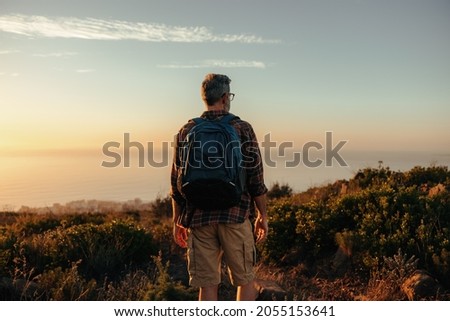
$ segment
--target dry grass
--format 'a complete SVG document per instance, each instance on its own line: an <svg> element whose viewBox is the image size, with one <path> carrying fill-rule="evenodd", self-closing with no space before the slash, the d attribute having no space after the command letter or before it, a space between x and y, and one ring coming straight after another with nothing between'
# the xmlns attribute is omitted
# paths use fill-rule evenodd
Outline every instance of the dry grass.
<svg viewBox="0 0 450 321"><path fill-rule="evenodd" d="M303 263L292 267L282 268L270 267L262 265L257 267L257 278L274 281L289 293L285 297L289 300L314 301L348 301L355 300L363 292L366 287L361 278L357 276L347 275L337 278L315 275L311 275L309 270Z"/></svg>

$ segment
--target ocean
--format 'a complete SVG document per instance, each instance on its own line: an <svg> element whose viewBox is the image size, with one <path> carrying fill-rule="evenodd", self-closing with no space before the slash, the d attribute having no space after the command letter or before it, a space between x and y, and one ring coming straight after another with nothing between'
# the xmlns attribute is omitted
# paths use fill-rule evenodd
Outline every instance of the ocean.
<svg viewBox="0 0 450 321"><path fill-rule="evenodd" d="M161 162L161 166L155 167L146 162L141 168L137 157L132 158L128 167L121 165L112 168L102 167L102 162L113 160L102 154L75 154L65 153L61 155L31 155L0 156L0 210L18 210L21 206L38 207L46 207L58 203L63 205L68 202L79 200L125 201L139 199L145 202L168 195L169 187L170 167ZM327 167L323 154L309 155L309 160L315 163L317 167L307 167L304 161L293 164L295 159L293 154L280 156L276 155L264 159L265 177L266 185L270 188L273 183L289 184L295 192L300 192L312 187L316 187L342 179L350 179L358 170L368 167L376 168L381 165L396 171L406 171L416 166L450 166L450 153L418 152L399 152L387 151L381 152L345 151L341 155L347 166L343 166L334 159Z"/></svg>

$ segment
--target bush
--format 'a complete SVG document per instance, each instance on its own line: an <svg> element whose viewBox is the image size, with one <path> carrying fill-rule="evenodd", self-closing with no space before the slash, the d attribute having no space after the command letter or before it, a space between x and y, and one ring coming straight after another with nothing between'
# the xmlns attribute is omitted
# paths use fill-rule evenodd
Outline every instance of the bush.
<svg viewBox="0 0 450 321"><path fill-rule="evenodd" d="M268 202L269 234L266 242L257 245L263 262L271 263L271 268L284 269L286 264L328 262L339 246L351 258L354 271L364 272L363 277L371 277L368 284L376 299L387 298L377 290L390 289L389 298L401 299L397 282L413 268L425 269L449 289L450 284L450 176L446 167L415 168L405 173L395 172L381 166L377 169L364 169L346 183L348 189L341 191L342 181L296 195L290 196L290 188L278 185L273 188L274 193ZM172 279L169 273L168 259L173 259L182 266L184 258L179 249L174 247L171 224L168 218L170 199L159 199L147 208L142 207L131 219L127 212L110 214L42 215L2 213L0 229L0 298L6 300L188 300L197 298L195 291ZM307 264L298 264L288 277L303 276ZM315 271L330 272L329 264ZM418 258L413 261L406 260L411 257ZM300 286L297 279L294 286ZM159 249L159 256L154 258Z"/></svg>
<svg viewBox="0 0 450 321"><path fill-rule="evenodd" d="M425 181L429 188L438 184L447 184L449 175L447 168L433 167L426 169L417 167L406 173L393 172L386 168L361 170L349 183L360 187L355 192L342 195L330 193L330 197L324 197L317 201L311 201L294 206L287 198L279 202L275 201L269 208L270 230L267 242L261 247L264 259L275 263L280 261L284 254L297 249L303 258L318 258L336 250L338 245L352 249L354 263L368 272L381 266L383 257L392 257L401 249L408 256L414 256L419 259L419 267L427 270L436 276L446 287L450 286L450 194L447 189L442 189L437 193L430 193L418 182Z"/></svg>
<svg viewBox="0 0 450 321"><path fill-rule="evenodd" d="M196 291L191 288L186 288L179 282L172 280L168 272L169 262L164 265L160 257L155 257L154 260L157 270L157 277L155 282L149 283L143 298L144 300L157 301L191 301L196 299L197 295Z"/></svg>
<svg viewBox="0 0 450 321"><path fill-rule="evenodd" d="M92 279L88 281L78 273L78 265L80 262L74 262L70 268L64 270L60 267L54 268L56 269L46 271L36 278L38 282L41 294L39 295L38 299L45 300L55 300L59 301L66 300L70 301L91 300L95 300L97 296L97 282Z"/></svg>
<svg viewBox="0 0 450 321"><path fill-rule="evenodd" d="M267 240L258 247L261 253L261 258L263 261L277 263L283 256L283 255L291 249L296 248L300 245L299 241L297 238L296 227L297 223L296 218L296 213L299 207L284 201L283 202L279 202L269 205L268 209L269 217L269 231Z"/></svg>
<svg viewBox="0 0 450 321"><path fill-rule="evenodd" d="M277 182L272 185L272 186L267 193L267 197L270 199L276 199L284 197L288 197L292 196L293 191L291 187L287 184L285 184L281 185Z"/></svg>
<svg viewBox="0 0 450 321"><path fill-rule="evenodd" d="M168 218L172 217L172 198L169 196L164 197L158 196L151 204L150 209L151 213L157 218Z"/></svg>
<svg viewBox="0 0 450 321"><path fill-rule="evenodd" d="M95 278L99 280L106 276L112 277L120 273L126 266L148 262L151 256L156 254L157 250L153 243L151 235L144 230L130 223L118 221L114 221L100 225L88 224L76 225L66 228L61 226L53 230L24 239L14 246L17 255L23 255L38 274L57 267L69 268L73 262L80 262L78 268L80 273L88 279Z"/></svg>

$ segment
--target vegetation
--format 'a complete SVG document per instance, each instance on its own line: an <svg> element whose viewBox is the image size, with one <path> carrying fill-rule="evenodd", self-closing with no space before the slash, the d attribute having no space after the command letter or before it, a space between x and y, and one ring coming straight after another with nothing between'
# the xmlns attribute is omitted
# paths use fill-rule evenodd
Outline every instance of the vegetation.
<svg viewBox="0 0 450 321"><path fill-rule="evenodd" d="M269 239L258 246L259 262L257 268L257 278L275 281L287 291L286 299L315 300L403 300L408 298L401 291L401 282L418 270L425 270L441 284L442 288L436 299L449 299L450 277L450 173L446 167L416 167L407 172L396 172L382 166L360 170L350 181L344 180L296 194L288 185L274 184L269 192L268 210L270 219ZM159 197L149 204L136 200L120 206L108 203L106 209L91 201L75 202L69 208L59 205L46 213L25 207L18 212L0 212L0 300L196 300L196 290L188 287L184 250L177 247L172 240L170 197ZM220 289L222 299L233 299L231 286L225 280Z"/></svg>
<svg viewBox="0 0 450 321"><path fill-rule="evenodd" d="M388 269L386 263L401 251L408 258L417 257L417 269L425 270L436 278L446 289L450 289L450 174L447 167L428 167L430 168L416 167L405 173L395 172L383 167L377 169L367 168L358 172L351 181L340 181L321 188L316 188L280 201L270 201L269 210L271 221L268 241L260 246L261 260L274 267L303 263L304 269L315 274L335 277L338 273L336 255L347 257L344 274L353 273L353 282L358 275L365 285L369 284L368 279L380 271Z"/></svg>

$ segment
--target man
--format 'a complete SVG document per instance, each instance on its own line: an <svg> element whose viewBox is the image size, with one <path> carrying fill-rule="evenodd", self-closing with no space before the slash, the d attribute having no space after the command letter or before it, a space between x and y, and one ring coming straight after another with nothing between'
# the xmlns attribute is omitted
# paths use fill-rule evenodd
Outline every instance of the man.
<svg viewBox="0 0 450 321"><path fill-rule="evenodd" d="M171 190L174 226L173 231L175 242L180 246L188 249L188 268L191 286L199 287L199 300L218 300L218 287L220 283L222 255L228 266L230 279L233 285L237 286L236 300L255 300L257 295L254 283L254 270L255 250L254 241L261 242L267 237L268 227L266 208L266 195L267 189L264 183L262 160L255 133L249 123L237 118L232 120L231 124L237 132L241 140L243 157L245 158L246 188L241 197L239 204L228 209L214 210L201 210L186 202L177 186L177 179L181 169L180 148L181 144L195 124L192 120L183 126L177 136L174 153L174 159L171 175ZM229 114L230 103L234 96L230 91L230 80L226 75L212 74L207 74L202 84L201 93L206 108L201 117L208 119L214 119ZM192 218L186 222L186 212L192 213ZM249 220L254 218L254 232Z"/></svg>

